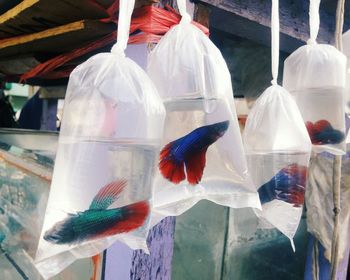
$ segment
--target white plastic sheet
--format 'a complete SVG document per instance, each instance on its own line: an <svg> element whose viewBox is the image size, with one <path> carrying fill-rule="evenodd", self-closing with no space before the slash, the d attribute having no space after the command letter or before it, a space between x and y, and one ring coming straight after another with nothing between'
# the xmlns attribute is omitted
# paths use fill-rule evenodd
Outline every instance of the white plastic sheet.
<svg viewBox="0 0 350 280"><path fill-rule="evenodd" d="M63 118L49 200L36 258L36 265L45 279L58 273L76 259L95 255L105 249L117 239L123 241L132 248L148 250L145 241L149 230L149 226L154 168L162 134L165 114L164 106L153 84L144 71L134 62L126 57L124 51L128 37L129 23L119 25L120 35L117 43L110 53L102 53L95 55L79 66L71 73L66 96ZM133 7L133 1L121 1L120 20L129 21ZM120 30L123 25L127 30Z"/></svg>
<svg viewBox="0 0 350 280"><path fill-rule="evenodd" d="M334 225L334 206L333 195L330 190L333 183L333 163L334 157L323 154L319 154L311 159L310 172L306 195L307 215L307 219L308 231L317 238L325 249L325 256L331 263L332 244ZM349 235L350 209L349 201L350 199L350 154L349 153L342 158L342 170L340 194L340 204L339 223L338 258L340 262L347 257L347 246Z"/></svg>
<svg viewBox="0 0 350 280"><path fill-rule="evenodd" d="M202 31L190 23L189 16L185 15L179 24L173 27L162 39L149 56L148 72L164 102L167 113L166 117L161 151L155 180L154 197L154 224L165 216L180 215L202 199L206 199L222 205L233 207L260 207L259 198L248 174L236 113L233 104L233 97L230 74L221 53Z"/></svg>
<svg viewBox="0 0 350 280"><path fill-rule="evenodd" d="M319 22L319 0L312 0L310 8L310 23L311 37L308 44L299 48L286 59L284 66L283 86L294 95L308 130L313 146L315 152L327 151L334 154L344 154L345 150L345 133L344 110L344 104L346 57L333 46L324 44L317 44L316 40Z"/></svg>

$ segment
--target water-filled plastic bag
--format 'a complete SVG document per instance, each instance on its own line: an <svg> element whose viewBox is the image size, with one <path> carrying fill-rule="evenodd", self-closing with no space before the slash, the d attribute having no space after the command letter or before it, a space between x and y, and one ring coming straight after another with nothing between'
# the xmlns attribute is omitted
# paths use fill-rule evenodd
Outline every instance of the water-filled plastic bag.
<svg viewBox="0 0 350 280"><path fill-rule="evenodd" d="M230 73L220 52L201 30L191 24L187 17L183 17L182 21L168 32L162 39L149 56L148 73L150 77L154 82L166 108L166 117L160 155L158 157L158 165L155 177L154 202L155 223L165 216L180 215L202 199L206 199L222 205L233 207L260 207L258 196L248 173L236 112L234 107Z"/></svg>
<svg viewBox="0 0 350 280"><path fill-rule="evenodd" d="M318 44L314 42L299 48L286 59L284 65L284 72L283 85L295 98L303 118L313 145L314 151L318 152L327 151L334 154L343 154L345 151L345 133L344 110L345 77L346 57L333 46L322 44Z"/></svg>
<svg viewBox="0 0 350 280"><path fill-rule="evenodd" d="M279 230L291 240L296 232L301 217L305 194L306 180L311 148L311 143L298 108L292 96L283 88L277 85L273 85L264 91L264 92L257 100L248 116L243 136L245 148L247 155L248 167L255 185L258 191L262 207L262 212L257 212L262 219L262 227L275 227Z"/></svg>
<svg viewBox="0 0 350 280"><path fill-rule="evenodd" d="M97 54L76 68L70 76L66 97L62 124L48 205L36 258L37 267L45 278L57 273L76 259L94 255L105 249L117 239L136 249L141 248L146 249L145 241L149 229L150 203L152 196L152 185L155 163L158 153L165 114L164 106L147 74L134 62L126 57L122 52Z"/></svg>

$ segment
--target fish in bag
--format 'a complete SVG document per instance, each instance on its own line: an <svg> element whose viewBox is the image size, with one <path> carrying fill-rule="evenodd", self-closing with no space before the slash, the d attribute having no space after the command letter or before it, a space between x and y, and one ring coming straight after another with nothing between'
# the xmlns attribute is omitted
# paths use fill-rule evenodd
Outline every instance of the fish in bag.
<svg viewBox="0 0 350 280"><path fill-rule="evenodd" d="M206 199L222 205L236 208L249 207L260 208L259 198L248 173L237 117L234 105L230 74L226 64L219 50L200 29L192 24L190 17L186 12L185 4L179 0L178 4L182 18L181 23L170 29L150 54L147 71L150 77L155 84L166 108L166 116L163 136L154 183L153 216L152 225L164 217L180 215L197 203L199 200Z"/></svg>
<svg viewBox="0 0 350 280"><path fill-rule="evenodd" d="M134 249L143 249L147 251L146 240L149 229L153 176L162 134L165 115L164 107L155 87L145 72L133 61L124 55L128 36L131 15L135 1L120 1L118 41L110 52L95 55L74 69L70 76L66 96L62 123L51 188L43 227L36 256L36 266L44 278L48 278L56 274L77 259L96 255L108 247L117 239Z"/></svg>

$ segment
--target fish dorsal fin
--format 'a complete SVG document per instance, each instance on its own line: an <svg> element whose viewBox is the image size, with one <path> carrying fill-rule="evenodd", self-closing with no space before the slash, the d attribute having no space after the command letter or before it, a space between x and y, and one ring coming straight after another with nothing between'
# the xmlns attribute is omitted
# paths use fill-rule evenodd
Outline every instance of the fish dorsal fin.
<svg viewBox="0 0 350 280"><path fill-rule="evenodd" d="M100 190L94 198L91 203L89 209L106 209L115 201L116 201L120 194L123 190L127 183L127 181L123 179L121 180L117 180L110 183L101 188Z"/></svg>

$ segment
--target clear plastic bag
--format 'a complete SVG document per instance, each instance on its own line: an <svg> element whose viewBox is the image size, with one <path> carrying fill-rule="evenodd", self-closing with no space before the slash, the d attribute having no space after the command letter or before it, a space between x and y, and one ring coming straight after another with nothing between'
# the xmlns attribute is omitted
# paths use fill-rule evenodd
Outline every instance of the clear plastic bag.
<svg viewBox="0 0 350 280"><path fill-rule="evenodd" d="M316 40L319 24L319 17L318 12L319 4L319 0L310 2L310 39L307 45L301 47L294 52L285 60L284 69L283 86L295 97L312 142L314 151L319 152L327 151L334 154L344 154L346 150L345 139L344 105L346 58L341 52L331 45L317 44Z"/></svg>
<svg viewBox="0 0 350 280"><path fill-rule="evenodd" d="M338 51L335 47L328 45L312 43L301 47L292 54L285 60L283 84L295 97L316 152L327 151L336 154L343 154L345 150L344 96L345 88L345 73L346 59L344 55Z"/></svg>
<svg viewBox="0 0 350 280"><path fill-rule="evenodd" d="M117 239L124 242L134 249L147 249L146 242L149 226L150 203L152 196L152 183L156 158L162 134L165 114L164 106L153 84L145 72L133 61L125 57L123 46L118 45L120 41L118 36L118 43L113 47L112 52L97 54L76 68L71 74L68 85L59 142L49 200L36 258L36 264L43 277L48 278L57 273L76 259L95 255L105 249ZM126 2L121 0L121 9Z"/></svg>
<svg viewBox="0 0 350 280"><path fill-rule="evenodd" d="M182 13L183 17L179 25L172 28L162 39L149 56L148 73L155 84L161 97L163 98L167 114L165 122L163 139L159 159L158 170L155 177L154 200L154 218L152 224L156 223L164 216L180 215L202 199L206 199L222 205L233 207L253 207L260 208L259 198L248 174L236 113L234 108L230 74L221 53L202 31L190 23L189 15Z"/></svg>
<svg viewBox="0 0 350 280"><path fill-rule="evenodd" d="M346 79L346 83L345 100L346 104L345 109L347 114L350 114L350 30L343 34L343 53L346 55L347 59L347 64ZM346 139L346 143L350 143L350 134L349 131Z"/></svg>
<svg viewBox="0 0 350 280"><path fill-rule="evenodd" d="M279 86L275 85L268 88L259 98L256 102L248 117L243 135L249 170L252 176L254 183L257 188L262 206L263 212L258 214L261 218L278 229L291 240L296 232L301 217L305 194L306 178L307 168L309 163L311 144L301 116L293 97L284 89Z"/></svg>
<svg viewBox="0 0 350 280"><path fill-rule="evenodd" d="M283 87L277 85L279 54L279 27L278 0L272 0L272 7L272 78L272 86L266 89L256 101L248 116L243 136L249 171L259 194L263 212L256 211L261 220L260 227L275 227L289 238L294 249L293 238L298 227L301 216L305 196L306 178L311 150L311 143L301 115L293 98Z"/></svg>

